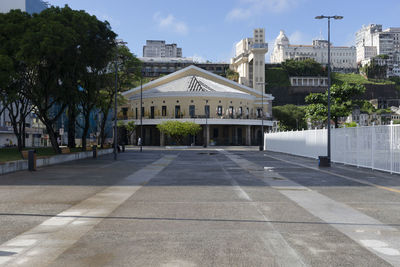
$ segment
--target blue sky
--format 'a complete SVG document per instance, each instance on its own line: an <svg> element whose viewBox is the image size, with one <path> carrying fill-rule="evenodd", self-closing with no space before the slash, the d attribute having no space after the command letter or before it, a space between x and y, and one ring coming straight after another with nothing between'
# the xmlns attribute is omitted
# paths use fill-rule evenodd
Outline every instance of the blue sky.
<svg viewBox="0 0 400 267"><path fill-rule="evenodd" d="M201 60L209 60L215 62L228 62L234 53L234 44L243 38L251 37L253 28L262 27L266 29L266 40L269 44L269 51L272 50L274 40L278 35L280 29L284 29L292 44L310 44L313 39L321 35L327 39L327 22L323 20L314 20L316 15L341 15L345 18L340 21L333 21L331 31L331 40L334 45L354 45L355 33L363 24L367 25L371 23L382 24L384 28L391 27L400 27L400 0L394 0L290 0L140 0L98 0L94 1L84 0L47 0L51 5L62 6L67 4L74 9L82 9L97 16L101 20L109 21L113 29L128 45L132 52L138 56L142 56L142 48L147 39L166 40L167 43L177 43L183 50L183 57L195 57ZM265 57L269 60L269 54Z"/></svg>

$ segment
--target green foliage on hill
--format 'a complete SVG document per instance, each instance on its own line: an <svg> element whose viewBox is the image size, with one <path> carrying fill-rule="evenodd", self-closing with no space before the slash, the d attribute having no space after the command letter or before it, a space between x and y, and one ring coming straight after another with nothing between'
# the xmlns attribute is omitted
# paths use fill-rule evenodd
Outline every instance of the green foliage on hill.
<svg viewBox="0 0 400 267"><path fill-rule="evenodd" d="M222 77L225 77L230 80L237 82L239 81L239 74L236 72L228 68L225 73L225 76Z"/></svg>
<svg viewBox="0 0 400 267"><path fill-rule="evenodd" d="M335 73L331 73L332 83L333 84L338 84L340 85L344 83L357 84L361 85L370 84L375 84L379 85L386 84L394 84L394 82L389 80L380 80L368 79L363 76L359 74L351 73L345 73L347 74L342 73L338 73L334 72Z"/></svg>
<svg viewBox="0 0 400 267"><path fill-rule="evenodd" d="M297 60L289 59L282 63L282 68L287 72L289 76L326 76L327 74L327 70L319 63L314 60L315 59Z"/></svg>
<svg viewBox="0 0 400 267"><path fill-rule="evenodd" d="M288 74L282 67L275 67L273 68L267 68L265 71L265 78L267 83L267 87L286 87L291 85L290 82Z"/></svg>

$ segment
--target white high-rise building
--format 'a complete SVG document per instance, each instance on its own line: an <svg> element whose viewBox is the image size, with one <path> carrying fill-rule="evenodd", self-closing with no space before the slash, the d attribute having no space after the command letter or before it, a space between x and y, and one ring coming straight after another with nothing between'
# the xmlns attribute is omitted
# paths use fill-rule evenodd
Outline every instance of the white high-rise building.
<svg viewBox="0 0 400 267"><path fill-rule="evenodd" d="M143 57L160 58L173 58L182 57L182 48L177 47L177 44L173 43L174 44L166 44L164 40L147 40L145 46L143 46Z"/></svg>
<svg viewBox="0 0 400 267"><path fill-rule="evenodd" d="M249 38L243 39L236 44L236 48L235 57L231 59L231 68L235 71L239 73L239 83L252 88L256 89L263 90L265 81L265 55L268 51L268 45L265 41L265 30L262 28L258 28L253 30L253 38Z"/></svg>
<svg viewBox="0 0 400 267"><path fill-rule="evenodd" d="M48 8L48 4L44 1L40 0L1 0L0 5L0 13L6 13L13 9L19 9L26 12L31 14L35 13L39 13L45 9Z"/></svg>
<svg viewBox="0 0 400 267"><path fill-rule="evenodd" d="M328 61L328 40L313 40L312 45L291 45L288 38L282 29L275 41L274 47L270 59L270 63L281 63L288 59L300 60L309 59L313 59L323 65L327 65ZM333 70L342 71L351 71L357 68L356 57L356 47L336 46L331 46L331 66Z"/></svg>
<svg viewBox="0 0 400 267"><path fill-rule="evenodd" d="M381 58L378 63L387 65L387 76L400 76L400 27L393 27L383 30L381 24L370 24L370 25L362 27L356 34L357 62L362 65L368 64L372 59L378 55L387 55L387 60L386 58L383 63Z"/></svg>

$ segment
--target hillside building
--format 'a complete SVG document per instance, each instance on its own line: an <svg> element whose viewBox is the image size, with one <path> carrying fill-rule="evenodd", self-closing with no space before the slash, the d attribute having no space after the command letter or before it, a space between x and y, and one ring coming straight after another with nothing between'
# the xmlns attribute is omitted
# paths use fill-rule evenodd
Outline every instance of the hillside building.
<svg viewBox="0 0 400 267"><path fill-rule="evenodd" d="M379 64L383 64L387 66L387 77L396 76L400 76L400 27L393 27L383 30L382 25L378 24L370 24L370 25L362 27L356 34L357 63L363 66L370 63L377 55L386 55L387 57L384 62L380 61Z"/></svg>
<svg viewBox="0 0 400 267"><path fill-rule="evenodd" d="M147 40L145 45L143 47L143 57L156 58L181 58L182 56L182 48L177 47L177 44L173 43L172 44L168 44L163 40Z"/></svg>
<svg viewBox="0 0 400 267"><path fill-rule="evenodd" d="M291 45L289 39L282 29L275 41L274 47L270 59L271 63L281 63L288 59L298 60L313 59L317 62L323 65L328 65L328 40L313 40L311 45ZM348 72L352 72L357 69L356 56L356 48L353 46L349 47L345 46L331 46L331 67L333 71Z"/></svg>

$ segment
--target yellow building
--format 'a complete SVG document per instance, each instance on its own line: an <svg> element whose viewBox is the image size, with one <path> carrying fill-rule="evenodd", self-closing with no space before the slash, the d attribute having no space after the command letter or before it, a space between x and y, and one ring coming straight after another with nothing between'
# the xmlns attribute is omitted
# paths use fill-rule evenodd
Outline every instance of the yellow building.
<svg viewBox="0 0 400 267"><path fill-rule="evenodd" d="M137 126L136 137L141 137L140 100L142 96L142 105L143 145L169 145L171 141L159 132L156 127L159 123L170 120L191 121L201 125L204 130L196 136L188 139L188 143L194 143L202 146L205 142L209 145L259 145L261 141L261 126L264 125L264 131L269 130L273 125L271 117L273 95L267 94L262 95L259 91L204 70L195 66L190 66L183 69L123 93L128 103L120 109L120 119L127 121L133 120ZM264 106L264 112L262 112L262 102Z"/></svg>

